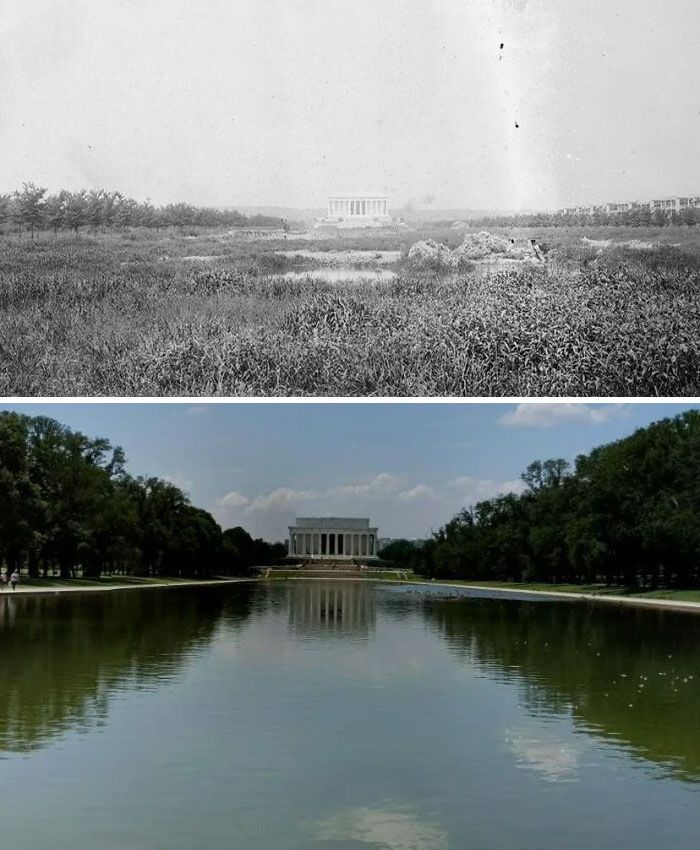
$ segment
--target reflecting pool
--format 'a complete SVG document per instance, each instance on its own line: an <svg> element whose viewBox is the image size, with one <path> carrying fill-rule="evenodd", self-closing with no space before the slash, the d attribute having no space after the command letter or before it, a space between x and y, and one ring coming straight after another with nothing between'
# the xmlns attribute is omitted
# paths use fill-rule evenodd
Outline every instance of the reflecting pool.
<svg viewBox="0 0 700 850"><path fill-rule="evenodd" d="M0 598L0 826L4 845L19 850L185 850L230 847L258 850L447 850L513 848L695 848L700 827L700 616L573 602L529 601L457 594L442 599L424 588L351 581L302 580L221 587L155 589L87 595Z"/></svg>

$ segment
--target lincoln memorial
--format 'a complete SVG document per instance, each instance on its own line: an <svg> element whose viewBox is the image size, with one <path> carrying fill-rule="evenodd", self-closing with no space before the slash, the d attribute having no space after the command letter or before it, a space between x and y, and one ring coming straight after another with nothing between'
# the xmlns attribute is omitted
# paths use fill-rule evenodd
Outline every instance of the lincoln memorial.
<svg viewBox="0 0 700 850"><path fill-rule="evenodd" d="M312 517L299 517L289 528L288 557L297 559L318 560L326 562L351 561L355 559L377 559L377 527L370 527L368 518Z"/></svg>
<svg viewBox="0 0 700 850"><path fill-rule="evenodd" d="M387 197L379 195L341 195L329 198L328 202L327 215L316 223L320 226L351 227L378 227L385 226L391 223L391 217L389 213Z"/></svg>

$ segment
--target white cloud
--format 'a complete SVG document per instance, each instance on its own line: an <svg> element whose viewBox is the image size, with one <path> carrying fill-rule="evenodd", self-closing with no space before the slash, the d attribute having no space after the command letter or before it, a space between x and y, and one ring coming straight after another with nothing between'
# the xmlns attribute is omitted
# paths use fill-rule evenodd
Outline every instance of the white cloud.
<svg viewBox="0 0 700 850"><path fill-rule="evenodd" d="M327 495L366 495L388 493L394 492L400 488L401 484L400 479L395 476L388 473L379 473L367 482L356 484L349 484L338 486L331 488L327 491Z"/></svg>
<svg viewBox="0 0 700 850"><path fill-rule="evenodd" d="M436 499L440 498L433 487L421 483L407 489L403 490L398 493L398 498L405 500L428 499Z"/></svg>
<svg viewBox="0 0 700 850"><path fill-rule="evenodd" d="M343 504L361 499L365 501L370 499L385 498L399 491L402 485L401 479L388 473L380 473L363 482L338 485L323 490L299 489L281 487L266 493L249 496L238 491L231 491L217 501L214 512L222 521L227 521L235 516L239 518L257 513L271 513L292 512L302 510L314 510L320 513L328 513L336 505L341 509Z"/></svg>
<svg viewBox="0 0 700 850"><path fill-rule="evenodd" d="M219 500L218 505L223 508L228 509L237 509L244 508L250 503L250 499L246 496L237 491L231 491Z"/></svg>
<svg viewBox="0 0 700 850"><path fill-rule="evenodd" d="M481 479L466 475L461 475L447 482L447 487L461 498L464 504L471 504L511 492L521 492L524 486L521 481L510 481L498 482L488 479Z"/></svg>
<svg viewBox="0 0 700 850"><path fill-rule="evenodd" d="M211 411L211 406L206 404L197 404L188 406L185 410L185 414L189 416L194 416L196 417L206 415Z"/></svg>
<svg viewBox="0 0 700 850"><path fill-rule="evenodd" d="M193 485L192 481L176 474L165 474L167 475L161 476L163 480L181 489L186 493L190 492Z"/></svg>
<svg viewBox="0 0 700 850"><path fill-rule="evenodd" d="M256 494L233 490L217 500L210 510L222 526L242 525L255 534L277 539L284 528L295 516L369 516L389 536L421 537L431 528L439 526L464 507L503 493L523 490L521 481L496 481L464 475L452 479L432 482L413 482L387 472L371 475L366 480L341 483L320 489L284 487Z"/></svg>
<svg viewBox="0 0 700 850"><path fill-rule="evenodd" d="M316 500L319 494L315 491L298 490L289 488L278 488L267 494L260 495L249 501L249 504L245 507L244 512L249 513L256 511L268 512L269 511L278 511L292 507L301 502L307 502Z"/></svg>
<svg viewBox="0 0 700 850"><path fill-rule="evenodd" d="M504 414L498 421L502 425L517 427L551 427L561 424L578 422L582 423L601 424L623 415L627 410L627 405L613 403L594 406L583 403L522 403L517 405L515 409Z"/></svg>

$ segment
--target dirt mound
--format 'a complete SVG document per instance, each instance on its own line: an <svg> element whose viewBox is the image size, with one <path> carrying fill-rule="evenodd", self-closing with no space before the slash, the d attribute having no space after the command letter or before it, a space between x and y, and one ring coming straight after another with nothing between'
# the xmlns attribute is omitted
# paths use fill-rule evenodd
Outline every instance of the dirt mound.
<svg viewBox="0 0 700 850"><path fill-rule="evenodd" d="M441 243L431 240L421 241L413 244L408 253L408 260L411 267L418 270L450 271L463 269L473 261L491 258L524 260L533 258L533 249L529 246L519 247L511 240L484 232L466 234L461 244L453 250Z"/></svg>
<svg viewBox="0 0 700 850"><path fill-rule="evenodd" d="M522 258L529 252L525 249L516 247L514 241L483 231L475 234L465 234L463 241L452 253L458 264L464 260L473 260L482 259L490 255L496 254L506 258L511 258L515 259Z"/></svg>
<svg viewBox="0 0 700 850"><path fill-rule="evenodd" d="M408 253L408 261L412 268L420 270L448 271L456 268L456 261L452 258L453 253L448 246L433 240L425 240L413 244Z"/></svg>

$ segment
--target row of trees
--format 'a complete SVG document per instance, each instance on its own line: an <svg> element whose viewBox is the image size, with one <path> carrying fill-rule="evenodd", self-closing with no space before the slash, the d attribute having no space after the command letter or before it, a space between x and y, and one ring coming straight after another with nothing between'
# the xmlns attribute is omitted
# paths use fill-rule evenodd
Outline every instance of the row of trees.
<svg viewBox="0 0 700 850"><path fill-rule="evenodd" d="M80 571L83 576L96 577L106 574L197 577L209 574L246 574L254 566L273 562L286 555L285 545L255 540L241 527L222 530L209 512L191 505L185 493L174 484L158 478L133 477L126 472L124 452L104 438L90 438L47 417L32 418L4 410L0 414L0 564L9 569L26 569L31 576L57 574L67 579Z"/></svg>
<svg viewBox="0 0 700 850"><path fill-rule="evenodd" d="M680 211L669 211L661 209L652 210L646 206L625 211L615 212L600 211L589 213L562 212L488 216L469 222L473 226L487 228L492 227L521 227L534 228L538 227L607 226L647 227L651 226L662 227L670 225L678 225L695 226L700 219L700 209L691 206Z"/></svg>
<svg viewBox="0 0 700 850"><path fill-rule="evenodd" d="M248 217L236 211L199 207L184 203L155 206L148 201L140 203L115 191L93 190L72 192L65 190L49 195L46 189L30 183L24 183L22 189L10 194L0 194L0 230L7 225L15 225L20 232L29 232L33 239L36 231L51 230L56 236L60 230L72 231L77 235L83 227L91 227L95 232L101 228L124 230L133 227L153 228L157 231L170 227L281 227L285 224L281 219L264 216Z"/></svg>
<svg viewBox="0 0 700 850"><path fill-rule="evenodd" d="M690 411L671 419L662 420L626 438L577 457L573 470L561 459L533 462L522 476L525 488L521 494L506 494L464 509L421 546L414 546L402 540L379 553L384 558L428 576L459 579L620 584L629 587L691 587L700 585L700 411Z"/></svg>

